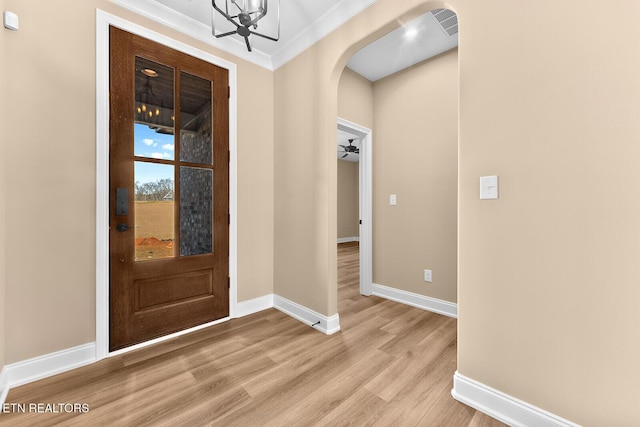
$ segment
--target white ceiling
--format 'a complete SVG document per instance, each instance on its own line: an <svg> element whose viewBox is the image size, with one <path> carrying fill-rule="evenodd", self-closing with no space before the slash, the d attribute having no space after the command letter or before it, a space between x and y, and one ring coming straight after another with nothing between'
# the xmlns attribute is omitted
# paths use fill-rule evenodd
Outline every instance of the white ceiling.
<svg viewBox="0 0 640 427"><path fill-rule="evenodd" d="M437 9L416 18L397 29L366 46L354 54L346 65L372 82L390 75L456 47L458 43L457 16L451 11L443 9Z"/></svg>
<svg viewBox="0 0 640 427"><path fill-rule="evenodd" d="M218 13L214 13L210 0L111 0L115 3L237 56L269 69L276 69L371 5L376 0L280 0L280 39L276 42L253 36L249 36L253 52L248 52L243 38L236 35L217 39L212 34L212 21L215 21L215 30L223 32L228 24ZM373 81L457 46L457 34L449 37L430 12L369 45L356 53L348 66ZM258 32L276 33L276 29L269 24L268 18L274 11L277 0L269 0L269 15L259 22ZM420 29L415 39L410 42L403 37L407 27ZM224 4L224 0L218 0L218 4Z"/></svg>

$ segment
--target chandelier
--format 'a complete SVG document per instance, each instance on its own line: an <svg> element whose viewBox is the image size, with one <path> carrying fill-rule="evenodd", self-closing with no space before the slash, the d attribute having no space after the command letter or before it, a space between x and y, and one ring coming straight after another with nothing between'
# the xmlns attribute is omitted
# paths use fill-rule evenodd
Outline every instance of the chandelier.
<svg viewBox="0 0 640 427"><path fill-rule="evenodd" d="M212 5L214 9L233 25L234 29L216 35L215 24L215 18L212 27L213 34L216 38L220 38L235 34L244 38L248 51L252 51L248 36L253 35L274 41L278 41L280 34L279 0L272 0L271 3L275 3L275 11L268 8L268 0L212 0ZM276 26L275 35L268 35L263 31L257 33L258 26L258 22L264 18L266 18L263 22L269 20L270 26Z"/></svg>
<svg viewBox="0 0 640 427"><path fill-rule="evenodd" d="M141 68L140 71L145 77L144 85L140 86L136 81L136 89L134 103L134 123L143 124L154 130L158 133L169 134L173 134L173 129L175 118L172 108L165 108L164 100L155 94L151 82L154 79L159 77L159 73L153 69L149 68Z"/></svg>

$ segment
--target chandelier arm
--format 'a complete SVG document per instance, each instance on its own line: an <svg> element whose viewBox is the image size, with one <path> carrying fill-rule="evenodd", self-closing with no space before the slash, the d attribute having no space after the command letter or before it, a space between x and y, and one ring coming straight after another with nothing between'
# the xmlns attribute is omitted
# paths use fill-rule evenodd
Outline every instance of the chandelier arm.
<svg viewBox="0 0 640 427"><path fill-rule="evenodd" d="M234 30L229 32L221 34L215 34L216 39L217 38L220 38L235 34L237 34L237 30Z"/></svg>
<svg viewBox="0 0 640 427"><path fill-rule="evenodd" d="M227 20L237 27L240 27L240 25L234 21L231 17L220 8L216 5L215 0L212 0L212 4L213 8L226 18Z"/></svg>
<svg viewBox="0 0 640 427"><path fill-rule="evenodd" d="M234 34L238 34L245 39L245 41L248 51L251 52L252 50L249 39L249 35L255 35L259 37L273 41L278 41L280 36L280 24L279 20L280 16L278 7L278 22L277 29L278 33L276 37L270 36L253 31L251 31L250 27L257 28L258 21L267 15L268 9L268 5L267 1L261 2L264 6L255 11L246 11L239 6L237 0L230 0L232 4L236 6L240 10L240 14L233 16L219 7L216 2L218 0L211 0L212 8L219 13L228 21L234 25L237 29L221 34L216 34L212 24L212 29L213 35L217 38L225 37ZM243 17L241 20L253 16L253 18L248 22L239 23L233 20ZM280 0L276 0L279 4ZM227 5L228 10L228 2Z"/></svg>
<svg viewBox="0 0 640 427"><path fill-rule="evenodd" d="M248 36L246 36L244 37L248 51L251 52L252 50L249 40Z"/></svg>
<svg viewBox="0 0 640 427"><path fill-rule="evenodd" d="M278 38L276 38L262 34L261 34L257 32L251 31L251 34L254 35L270 40L274 41L278 41Z"/></svg>

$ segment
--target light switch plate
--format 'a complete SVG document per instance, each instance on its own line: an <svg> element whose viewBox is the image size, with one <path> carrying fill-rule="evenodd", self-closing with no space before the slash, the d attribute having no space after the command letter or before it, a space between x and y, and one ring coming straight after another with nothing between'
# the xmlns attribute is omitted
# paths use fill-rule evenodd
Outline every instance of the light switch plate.
<svg viewBox="0 0 640 427"><path fill-rule="evenodd" d="M391 194L390 197L389 202L391 206L396 206L397 204L397 199L396 194Z"/></svg>
<svg viewBox="0 0 640 427"><path fill-rule="evenodd" d="M17 31L19 27L19 20L18 16L14 13L9 11L4 11L3 14L3 23L4 27L10 30Z"/></svg>
<svg viewBox="0 0 640 427"><path fill-rule="evenodd" d="M498 176L484 176L480 178L480 199L485 200L494 199L498 199Z"/></svg>

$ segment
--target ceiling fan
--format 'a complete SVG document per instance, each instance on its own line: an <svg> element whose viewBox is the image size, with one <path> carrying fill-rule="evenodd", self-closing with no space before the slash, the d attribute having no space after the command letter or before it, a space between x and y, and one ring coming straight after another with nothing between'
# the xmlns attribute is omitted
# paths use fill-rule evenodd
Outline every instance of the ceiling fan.
<svg viewBox="0 0 640 427"><path fill-rule="evenodd" d="M359 148L355 146L352 145L353 141L355 141L355 139L350 139L348 140L349 144L348 146L342 145L338 145L344 150L338 150L339 153L342 152L346 153L340 158L344 158L346 157L350 154L359 154Z"/></svg>

